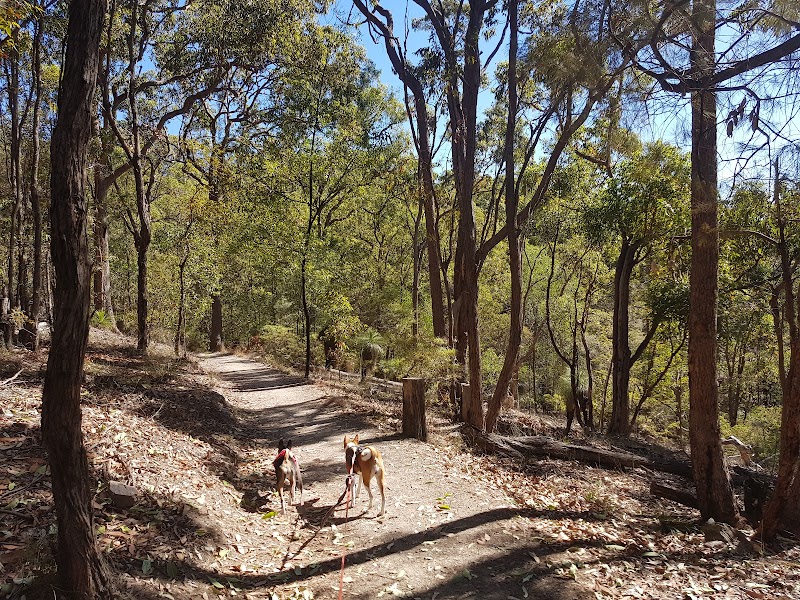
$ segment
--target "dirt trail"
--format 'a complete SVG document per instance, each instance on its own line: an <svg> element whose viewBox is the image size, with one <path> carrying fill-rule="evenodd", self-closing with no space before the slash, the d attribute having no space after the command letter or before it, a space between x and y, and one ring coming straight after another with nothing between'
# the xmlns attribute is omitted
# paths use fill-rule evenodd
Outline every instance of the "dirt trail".
<svg viewBox="0 0 800 600"><path fill-rule="evenodd" d="M238 418L236 437L252 439L255 455L249 458L262 466L265 480L260 487L263 494L274 490L274 482L267 468L275 454L278 438L292 438L303 470L306 503L270 519L271 535L286 546L280 572L264 585L280 584L284 594L299 584L311 590L317 599L338 598L341 554L345 549L344 598L359 599L402 597L446 600L460 598L506 599L511 598L587 598L592 596L570 579L554 576L552 567L544 569L544 562L553 563L566 548L542 545L530 521L540 513L517 507L490 482L481 478L480 465L470 464L476 459L449 449L398 437L398 432L381 430L363 415L349 408L343 393L330 387L314 385L241 357L229 355L208 355L201 357L201 366L216 378L219 391L224 394ZM374 483L375 504L367 511L368 497L364 490L346 519L344 506L336 510L322 528L317 527L344 489L343 435L359 433L362 442L376 445L384 455L387 489L386 516L377 519L380 498ZM247 594L253 598L262 598L257 588ZM270 507L278 507L275 495L268 499Z"/></svg>

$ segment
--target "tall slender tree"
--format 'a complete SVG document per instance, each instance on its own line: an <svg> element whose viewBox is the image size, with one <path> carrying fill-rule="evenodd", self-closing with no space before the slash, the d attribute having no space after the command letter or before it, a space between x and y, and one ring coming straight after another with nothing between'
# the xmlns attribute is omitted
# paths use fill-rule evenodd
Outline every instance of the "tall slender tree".
<svg viewBox="0 0 800 600"><path fill-rule="evenodd" d="M92 495L87 456L81 428L80 392L89 325L90 265L86 232L87 200L86 196L87 148L91 134L91 115L99 62L99 47L106 5L104 0L74 0L70 3L64 64L58 102L58 117L51 144L51 252L56 278L54 328L43 389L42 412L43 443L47 449L58 528L57 563L61 589L67 590L70 597L81 600L109 599L113 596L106 567L96 545L91 503Z"/></svg>
<svg viewBox="0 0 800 600"><path fill-rule="evenodd" d="M353 0L354 4L364 16L371 28L378 32L384 42L386 52L392 64L394 71L409 90L413 99L413 112L409 111L409 119L418 156L418 173L420 180L425 220L426 242L428 257L428 271L434 336L443 338L447 335L444 316L441 251L438 228L438 215L433 178L433 155L430 128L431 119L423 83L415 68L408 62L406 54L394 31L394 20L392 13L377 3L372 4L370 10L362 0Z"/></svg>

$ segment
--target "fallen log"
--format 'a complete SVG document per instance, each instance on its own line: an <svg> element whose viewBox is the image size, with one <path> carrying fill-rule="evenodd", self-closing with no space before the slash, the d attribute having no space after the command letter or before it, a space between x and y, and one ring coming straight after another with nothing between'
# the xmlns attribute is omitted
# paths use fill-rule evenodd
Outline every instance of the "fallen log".
<svg viewBox="0 0 800 600"><path fill-rule="evenodd" d="M650 493L654 496L667 499L692 508L698 508L698 502L695 494L684 490L680 490L675 488L654 482L651 482L650 487Z"/></svg>
<svg viewBox="0 0 800 600"><path fill-rule="evenodd" d="M691 478L691 464L687 461L646 458L632 453L616 450L609 450L577 444L566 444L545 436L530 436L509 438L494 434L488 434L466 424L462 430L466 438L474 445L489 453L497 453L520 459L543 457L577 461L613 469L641 467Z"/></svg>

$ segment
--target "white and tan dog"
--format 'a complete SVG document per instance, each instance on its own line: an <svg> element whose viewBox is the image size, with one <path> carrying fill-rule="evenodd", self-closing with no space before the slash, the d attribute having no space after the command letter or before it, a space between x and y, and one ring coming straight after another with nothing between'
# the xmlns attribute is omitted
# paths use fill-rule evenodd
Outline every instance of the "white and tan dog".
<svg viewBox="0 0 800 600"><path fill-rule="evenodd" d="M351 497L350 507L354 507L355 499L359 496L362 480L369 495L369 505L367 510L371 509L373 501L373 496L370 486L373 476L376 480L381 494L381 507L378 517L385 514L384 466L381 454L374 446L360 446L358 434L351 440L345 434L344 441L345 456L348 472L358 475L355 495Z"/></svg>

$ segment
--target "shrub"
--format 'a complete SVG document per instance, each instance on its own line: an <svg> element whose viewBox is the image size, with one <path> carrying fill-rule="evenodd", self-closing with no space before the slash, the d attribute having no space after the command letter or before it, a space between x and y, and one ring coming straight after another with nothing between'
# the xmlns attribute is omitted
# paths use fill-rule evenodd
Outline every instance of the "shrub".
<svg viewBox="0 0 800 600"><path fill-rule="evenodd" d="M252 337L248 344L249 349L261 352L278 365L288 366L299 368L303 366L305 361L305 349L304 340L297 336L294 331L286 327L278 325L265 325L259 335ZM312 361L316 361L317 352L312 352Z"/></svg>

